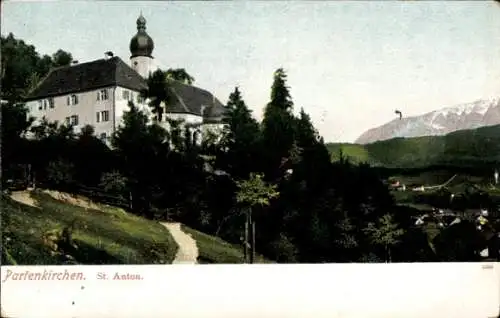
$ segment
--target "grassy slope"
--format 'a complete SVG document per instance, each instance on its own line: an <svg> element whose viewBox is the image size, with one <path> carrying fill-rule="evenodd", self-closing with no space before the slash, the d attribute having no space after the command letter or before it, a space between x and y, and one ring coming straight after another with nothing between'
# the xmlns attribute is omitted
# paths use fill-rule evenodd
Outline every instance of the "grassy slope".
<svg viewBox="0 0 500 318"><path fill-rule="evenodd" d="M175 257L178 247L170 233L160 224L127 213L119 209L104 206L101 211L88 209L55 200L47 194L39 193L31 193L32 197L38 201L39 208L24 205L14 201L7 197L2 197L2 263L7 264L32 265L55 265L65 262L62 256L52 254L42 238L47 231L61 230L76 220L73 237L78 249L69 253L75 260L71 263L84 264L140 264L171 263Z"/></svg>
<svg viewBox="0 0 500 318"><path fill-rule="evenodd" d="M211 236L183 225L182 230L191 235L196 240L199 252L199 263L237 264L244 263L244 255L242 248L229 243L217 237ZM261 255L256 255L256 263L272 263L265 259Z"/></svg>
<svg viewBox="0 0 500 318"><path fill-rule="evenodd" d="M471 130L465 130L454 132L444 136L433 136L410 138L396 138L364 145L331 143L327 145L333 160L338 159L339 150L342 149L343 153L354 162L366 162L376 166L397 167L423 167L433 165L468 165L500 162L500 124Z"/></svg>

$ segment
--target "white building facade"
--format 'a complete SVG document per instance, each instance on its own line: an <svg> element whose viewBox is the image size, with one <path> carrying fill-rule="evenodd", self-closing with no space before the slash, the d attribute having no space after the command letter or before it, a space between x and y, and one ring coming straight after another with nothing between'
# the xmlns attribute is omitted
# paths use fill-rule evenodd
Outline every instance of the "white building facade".
<svg viewBox="0 0 500 318"><path fill-rule="evenodd" d="M53 69L49 73L29 95L26 101L30 116L35 117L35 124L40 122L44 118L50 122L66 123L72 125L77 133L86 125L94 126L95 134L101 139L107 141L122 122L122 116L129 108L128 104L131 100L137 107L145 112L153 119L153 115L145 100L141 96L140 92L147 88L146 78L157 69L152 54L154 47L153 41L146 32L146 21L142 15L137 20L137 34L131 39L130 46L131 55L129 66L118 57L114 57L110 51L106 53L105 58L89 62ZM199 136L211 131L217 134L223 130L222 120L225 113L225 107L209 92L197 87L174 81L170 84L175 97L171 105L165 105L164 117L175 120L181 120L183 123L198 127L192 131ZM167 122L163 121L162 125L168 128Z"/></svg>

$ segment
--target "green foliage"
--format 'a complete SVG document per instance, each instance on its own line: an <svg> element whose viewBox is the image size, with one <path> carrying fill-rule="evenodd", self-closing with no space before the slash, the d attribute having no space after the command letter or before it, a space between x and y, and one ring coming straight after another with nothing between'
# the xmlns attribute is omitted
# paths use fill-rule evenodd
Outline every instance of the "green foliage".
<svg viewBox="0 0 500 318"><path fill-rule="evenodd" d="M175 96L168 82L164 72L160 70L157 70L151 74L147 80L147 86L148 88L141 93L143 98L149 100L149 105L151 108L153 113L156 115L155 120L161 122L163 118L163 114L165 110L165 107L167 107L175 100Z"/></svg>
<svg viewBox="0 0 500 318"><path fill-rule="evenodd" d="M3 196L2 219L2 253L6 252L6 256L19 265L59 265L64 263L92 265L103 264L150 264L171 263L175 257L178 247L170 233L160 224L137 217L120 210L102 206L97 210L89 209L56 200L44 193L32 192L31 195L40 207L32 207L15 202L8 198ZM63 230L72 228L71 239L77 248L64 250L63 245L59 244L56 250L51 250L48 243L48 234L62 235Z"/></svg>
<svg viewBox="0 0 500 318"><path fill-rule="evenodd" d="M366 162L373 165L397 168L411 168L441 165L462 166L487 165L500 162L500 125L453 132L443 136L431 136L411 138L397 138L364 145L350 144L338 144L332 143L327 145L333 160L337 160L338 149L342 149L345 155L354 162Z"/></svg>
<svg viewBox="0 0 500 318"><path fill-rule="evenodd" d="M385 214L375 223L370 222L367 226L363 231L367 234L371 242L375 245L379 245L383 246L386 250L386 261L391 261L390 249L394 246L400 243L401 238L404 234L404 230L398 227L398 225L393 221L393 217L389 214Z"/></svg>
<svg viewBox="0 0 500 318"><path fill-rule="evenodd" d="M51 188L72 185L71 191L77 192L81 185L100 189L111 194L132 196L132 213L151 219L167 219L181 222L206 233L192 232L199 244L202 262L242 262L241 243L246 210L252 209L252 220L257 224L256 243L258 252L279 262L425 261L439 259L470 258L474 239L469 235L451 257L444 252L455 238L448 233L414 230L412 218L416 209L397 205L383 178L391 172L374 166L409 167L443 164L464 165L498 161L498 126L451 134L446 136L391 140L367 145L325 144L304 109L295 115L285 72L279 68L274 74L270 97L261 123L255 121L238 88L229 95L223 135L205 134L196 142L191 135L196 128L181 121L163 120L164 111L176 100L172 88L176 80L190 85L194 79L183 69L154 72L148 79L148 89L143 92L156 118L152 121L132 103L111 140L112 150L94 136L95 130L88 125L77 136L71 127L44 120L32 129L35 140L27 140L24 136L29 124L24 106L11 102L1 108L4 118L2 172L5 164L26 166L39 185ZM158 261L173 252L163 240L171 240L150 221L128 214L125 222L120 215L65 210L70 208L53 205L49 200L43 200L49 216L34 222L50 222L43 226L43 233L53 231L58 235L68 234L67 245L77 244L79 252L72 256L84 264L100 258L105 263ZM9 36L2 39L2 59L8 66L2 70L7 89L2 94L14 101L34 87L54 65L66 65L72 56L61 51L52 56L39 57L33 47ZM28 256L44 264L58 263L40 245L23 243L31 240L27 221L19 221L10 228L11 247L1 258L22 264L27 260L18 251L29 250ZM422 205L434 204L448 194L396 194L396 199L405 204ZM481 191L466 191L453 202L461 207L476 204L494 204L483 195L486 185L481 185ZM92 214L87 225L97 233L91 233L77 222L73 231L70 226L76 215ZM401 169L397 177L405 182L421 182ZM450 184L448 191L457 191L455 184ZM434 175L435 180L446 177ZM207 234L218 234L219 239Z"/></svg>
<svg viewBox="0 0 500 318"><path fill-rule="evenodd" d="M9 102L1 104L1 119L2 159L1 169L2 171L2 181L4 181L6 176L9 174L9 167L18 163L24 163L27 149L27 144L25 136L34 119L27 117L27 109L24 104L20 104Z"/></svg>
<svg viewBox="0 0 500 318"><path fill-rule="evenodd" d="M127 180L125 177L123 177L119 171L111 171L113 172L104 173L101 178L100 186L107 192L114 193L122 193L126 190Z"/></svg>
<svg viewBox="0 0 500 318"><path fill-rule="evenodd" d="M443 261L460 262L478 261L478 257L477 252L482 243L482 238L476 229L475 225L471 222L463 221L438 233L432 241L435 247L437 256Z"/></svg>
<svg viewBox="0 0 500 318"><path fill-rule="evenodd" d="M228 173L237 178L246 178L252 170L255 170L255 164L259 157L260 137L260 130L259 125L252 115L242 98L241 92L236 88L230 95L227 105L227 114L224 120L225 125L220 144L220 148L227 151L221 151L217 158L216 166L224 166Z"/></svg>
<svg viewBox="0 0 500 318"><path fill-rule="evenodd" d="M286 235L282 233L280 233L279 237L275 240L271 242L270 246L271 252L275 258L278 263L296 263L298 260L298 255L299 253L296 247Z"/></svg>
<svg viewBox="0 0 500 318"><path fill-rule="evenodd" d="M199 263L214 264L243 264L244 260L243 247L229 243L217 237L209 235L185 226L181 226L182 230L192 236L197 244L199 254L198 261ZM257 255L256 259L256 263L272 263L261 255Z"/></svg>
<svg viewBox="0 0 500 318"><path fill-rule="evenodd" d="M59 67L66 66L70 65L73 60L72 54L64 51L60 49L55 53L54 53L52 57L52 61L53 67Z"/></svg>
<svg viewBox="0 0 500 318"><path fill-rule="evenodd" d="M2 64L1 77L2 86L1 99L13 102L21 102L28 92L38 84L39 80L45 76L51 68L64 65L69 65L72 60L71 54L62 50L58 50L53 56L53 58L47 55L41 56L36 51L34 46L26 43L22 40L16 39L11 32L5 37L1 36L1 66Z"/></svg>
<svg viewBox="0 0 500 318"><path fill-rule="evenodd" d="M273 83L271 89L271 99L264 111L264 117L261 124L262 134L262 148L269 150L264 157L264 173L270 180L274 180L280 177L281 173L280 168L282 164L289 156L291 150L296 139L296 120L292 114L293 108L293 102L290 95L288 87L286 85L286 75L283 69L279 69L275 72Z"/></svg>
<svg viewBox="0 0 500 318"><path fill-rule="evenodd" d="M270 185L265 182L262 175L260 174L251 173L249 180L238 181L236 182L238 190L236 197L236 201L240 204L251 207L256 206L267 206L270 204L270 200L279 196L279 192L276 191L276 185Z"/></svg>
<svg viewBox="0 0 500 318"><path fill-rule="evenodd" d="M73 178L74 174L74 167L72 163L59 159L59 160L50 162L47 168L47 179L50 183L59 188L64 187L70 185L74 182Z"/></svg>
<svg viewBox="0 0 500 318"><path fill-rule="evenodd" d="M166 79L178 81L188 85L192 85L194 83L195 79L190 75L187 72L184 68L173 69L169 68L165 73L165 75Z"/></svg>
<svg viewBox="0 0 500 318"><path fill-rule="evenodd" d="M293 104L287 85L286 87L286 82L287 76L283 68L280 68L274 72L274 80L273 84L271 88L271 100L269 105L273 107L278 108L284 111L289 111L293 109Z"/></svg>

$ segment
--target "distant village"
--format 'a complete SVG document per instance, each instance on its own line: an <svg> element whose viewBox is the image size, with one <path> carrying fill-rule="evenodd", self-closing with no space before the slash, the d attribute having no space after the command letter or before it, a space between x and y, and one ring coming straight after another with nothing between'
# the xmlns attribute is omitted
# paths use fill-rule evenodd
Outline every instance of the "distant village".
<svg viewBox="0 0 500 318"><path fill-rule="evenodd" d="M490 210L480 207L473 209L466 209L462 211L455 211L451 209L441 209L433 207L430 210L418 216L413 217L415 218L414 226L423 226L432 223L436 224L439 228L449 227L466 219L470 220L474 220L477 229L483 232L485 231L489 233L484 233L488 241L494 236L496 235L500 238L500 234L487 230L489 229L486 225L490 222L488 218L492 217ZM408 186L399 180L395 179L389 181L389 186L392 191L396 191L403 192L407 191L418 192L423 192L437 190L446 187L450 182L454 180L457 175L454 175L446 182L440 185L427 186L423 185L412 185ZM498 185L499 178L499 174L497 170L494 171L493 178L495 186ZM489 256L489 247L480 252L480 255L485 258ZM455 197L455 193L450 193L450 201L451 203Z"/></svg>

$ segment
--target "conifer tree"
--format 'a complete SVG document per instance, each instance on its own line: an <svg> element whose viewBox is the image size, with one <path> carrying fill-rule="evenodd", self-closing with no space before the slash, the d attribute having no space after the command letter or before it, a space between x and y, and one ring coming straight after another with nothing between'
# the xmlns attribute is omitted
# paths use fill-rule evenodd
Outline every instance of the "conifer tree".
<svg viewBox="0 0 500 318"><path fill-rule="evenodd" d="M293 108L293 104L288 87L286 85L286 75L283 69L279 68L274 74L274 79L271 90L271 99L265 109L262 125L263 141L263 151L265 152L266 164L265 170L267 178L274 179L279 178L282 173L279 168L284 160L289 157L289 153L295 141L295 121L292 112Z"/></svg>
<svg viewBox="0 0 500 318"><path fill-rule="evenodd" d="M153 191L160 179L163 166L166 163L160 159L165 158L168 150L167 135L166 131L158 125L150 125L147 116L141 111L131 102L129 102L130 110L126 112L123 117L123 124L119 126L112 138L112 144L116 151L123 161L123 174L127 178L129 187L132 193L134 204L138 211L148 217L152 218L151 201Z"/></svg>
<svg viewBox="0 0 500 318"><path fill-rule="evenodd" d="M260 134L258 122L252 116L251 110L247 107L237 86L234 91L230 94L227 106L227 115L224 121L226 125L223 135L221 146L228 150L222 153L220 163L226 171L236 178L246 178L250 172L258 170L257 162L259 162L258 153L259 140Z"/></svg>

